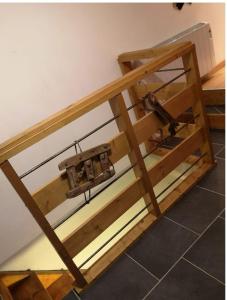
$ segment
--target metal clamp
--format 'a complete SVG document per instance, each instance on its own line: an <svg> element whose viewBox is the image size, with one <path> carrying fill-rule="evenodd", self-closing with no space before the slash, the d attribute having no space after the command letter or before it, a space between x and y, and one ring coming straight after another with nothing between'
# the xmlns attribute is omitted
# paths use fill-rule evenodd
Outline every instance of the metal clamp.
<svg viewBox="0 0 227 300"><path fill-rule="evenodd" d="M142 98L144 106L144 110L149 111L153 111L164 124L165 125L169 124L169 128L168 129L170 133L171 136L174 136L176 133L176 129L179 124L175 121L175 120L163 107L158 101L157 97L153 94L154 93L149 92Z"/></svg>
<svg viewBox="0 0 227 300"><path fill-rule="evenodd" d="M65 160L59 164L59 170L66 170L68 177L70 189L66 194L67 198L72 198L84 193L85 197L85 200L88 204L90 196L90 189L96 186L105 181L114 175L115 171L112 163L109 158L111 152L111 148L109 144L103 144L85 151L78 154ZM86 191L89 191L89 197L87 200Z"/></svg>

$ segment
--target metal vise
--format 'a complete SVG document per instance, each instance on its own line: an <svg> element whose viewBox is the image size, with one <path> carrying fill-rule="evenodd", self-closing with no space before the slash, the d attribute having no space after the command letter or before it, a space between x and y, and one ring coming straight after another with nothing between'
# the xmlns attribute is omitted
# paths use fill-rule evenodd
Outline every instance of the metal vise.
<svg viewBox="0 0 227 300"><path fill-rule="evenodd" d="M66 194L67 198L72 198L78 196L78 195L87 191L113 176L115 172L114 168L109 158L111 152L111 148L109 144L103 144L96 147L90 149L86 151L82 152L63 161L58 165L60 171L65 169L68 176L69 183L70 189Z"/></svg>

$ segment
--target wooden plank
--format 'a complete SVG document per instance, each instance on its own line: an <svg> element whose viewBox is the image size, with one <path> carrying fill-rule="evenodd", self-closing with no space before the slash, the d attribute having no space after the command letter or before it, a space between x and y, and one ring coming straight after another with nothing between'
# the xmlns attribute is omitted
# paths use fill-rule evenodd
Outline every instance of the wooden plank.
<svg viewBox="0 0 227 300"><path fill-rule="evenodd" d="M0 278L0 295L1 295L0 299L3 300L13 300L12 296L8 288L4 284L1 280Z"/></svg>
<svg viewBox="0 0 227 300"><path fill-rule="evenodd" d="M49 286L47 290L53 300L61 300L74 288L73 283L73 279L69 274L65 273L53 283Z"/></svg>
<svg viewBox="0 0 227 300"><path fill-rule="evenodd" d="M215 129L225 129L225 114L209 114L207 115L208 119L208 123L210 128Z"/></svg>
<svg viewBox="0 0 227 300"><path fill-rule="evenodd" d="M10 291L12 295L14 300L26 300L31 299L48 300L52 300L51 296L48 293L44 288L39 280L37 276L34 272L30 272L30 275L22 281L21 281L14 285L10 287Z"/></svg>
<svg viewBox="0 0 227 300"><path fill-rule="evenodd" d="M116 220L134 204L145 194L145 189L143 186L141 178L137 178L131 185L126 188L119 194L102 208L94 214L79 227L70 234L63 242L65 247L72 257L73 257L77 254ZM200 146L203 141L202 129L198 128L186 139L173 150L164 155L158 163L148 171L152 185L154 186L164 178L169 173L173 170L192 153Z"/></svg>
<svg viewBox="0 0 227 300"><path fill-rule="evenodd" d="M191 50L192 44L190 41L185 44L178 46L164 55L162 55L155 60L142 66L120 78L114 81L86 97L74 103L68 107L53 115L41 122L10 139L0 145L0 164L6 160L14 156L23 150L36 143L57 130L100 105L109 99L117 95L122 91L130 87L146 75L159 69L165 65L187 53Z"/></svg>
<svg viewBox="0 0 227 300"><path fill-rule="evenodd" d="M191 71L186 74L187 83L190 84L195 84L195 88L194 89L196 101L192 107L192 111L194 116L199 115L199 116L195 121L195 123L203 127L204 129L205 140L203 145L201 146L200 150L202 154L207 154L204 158L204 159L207 163L214 164L214 157L210 139L209 132L207 117L205 111L205 107L202 98L202 91L200 78L199 71L198 63L196 55L195 45L193 45L191 51L183 56L182 58L185 70L186 69L191 69L189 70Z"/></svg>
<svg viewBox="0 0 227 300"><path fill-rule="evenodd" d="M83 272L86 279L89 284L96 278L102 274L122 253L126 251L129 246L134 242L149 228L156 223L158 219L153 216L149 214L140 221L124 236L100 258L88 269ZM161 205L161 211L164 212L169 208L177 201L197 183L213 166L208 164L204 164L194 171L168 195L162 200Z"/></svg>
<svg viewBox="0 0 227 300"><path fill-rule="evenodd" d="M76 255L91 242L124 213L133 205L144 195L145 191L142 183L140 178L138 178L133 182L115 197L103 207L92 215L91 217L69 235L63 242L64 246L67 250L71 257L73 257Z"/></svg>
<svg viewBox="0 0 227 300"><path fill-rule="evenodd" d="M205 105L211 105L209 106L216 105L225 105L225 89L202 89L203 99L205 103Z"/></svg>
<svg viewBox="0 0 227 300"><path fill-rule="evenodd" d="M173 170L191 154L198 149L203 142L204 142L204 138L202 128L197 128L199 129L196 129L194 133L193 133L181 143L174 148L175 149L169 152L165 155L162 158L156 165L149 170L149 176L153 186L157 184L159 182L168 174Z"/></svg>
<svg viewBox="0 0 227 300"><path fill-rule="evenodd" d="M12 186L16 191L32 215L47 237L55 249L58 254L74 277L78 286L82 287L87 283L79 270L76 266L66 250L56 234L38 207L33 198L27 189L24 185L11 165L8 161L5 161L0 167L5 175L8 179Z"/></svg>
<svg viewBox="0 0 227 300"><path fill-rule="evenodd" d="M175 82L177 83L172 83L162 89L156 93L157 98L160 100L165 100L173 96L177 93L184 89L186 87L186 83L182 82ZM135 91L138 98L142 98L143 97L148 93L153 91L161 87L164 83L162 82L155 82L153 83L144 84L136 85L135 87Z"/></svg>
<svg viewBox="0 0 227 300"><path fill-rule="evenodd" d="M56 178L40 189L33 194L33 197L40 209L45 215L51 211L66 200L66 196L65 195L69 188L67 177L63 175ZM137 121L134 125L134 129L137 141L140 144L149 139L152 134L156 132L159 128L163 128L163 124L154 113L150 113L145 116ZM186 110L194 104L194 98L191 89L193 89L193 86L189 86L184 90L180 92L163 105L166 110L167 108L170 114L176 117ZM110 141L112 152L110 159L114 163L130 152L129 145L125 133L122 132Z"/></svg>
<svg viewBox="0 0 227 300"><path fill-rule="evenodd" d="M218 64L208 73L202 76L201 79L202 84L203 84L210 80L212 77L217 72L225 67L225 60L222 61Z"/></svg>
<svg viewBox="0 0 227 300"><path fill-rule="evenodd" d="M182 45L182 46L186 45L187 42L183 42L179 43L174 43L167 45L166 45L159 47L154 47L146 49L139 50L122 53L122 54L118 56L118 61L121 62L128 62L134 60L138 60L147 59L159 56L165 54L169 51L176 49L178 46Z"/></svg>
<svg viewBox="0 0 227 300"><path fill-rule="evenodd" d="M204 163L193 172L184 180L168 195L164 198L160 204L160 208L162 213L164 213L167 211L179 200L192 188L196 185L203 176L215 166L211 164Z"/></svg>

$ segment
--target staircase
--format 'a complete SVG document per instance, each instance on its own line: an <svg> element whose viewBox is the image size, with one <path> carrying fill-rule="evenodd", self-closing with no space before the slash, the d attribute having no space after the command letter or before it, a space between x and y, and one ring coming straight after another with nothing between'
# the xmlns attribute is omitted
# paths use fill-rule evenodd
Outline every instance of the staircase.
<svg viewBox="0 0 227 300"><path fill-rule="evenodd" d="M0 300L61 300L74 288L73 284L74 280L68 271L48 271L44 272L24 271L22 272L4 272L0 273Z"/></svg>

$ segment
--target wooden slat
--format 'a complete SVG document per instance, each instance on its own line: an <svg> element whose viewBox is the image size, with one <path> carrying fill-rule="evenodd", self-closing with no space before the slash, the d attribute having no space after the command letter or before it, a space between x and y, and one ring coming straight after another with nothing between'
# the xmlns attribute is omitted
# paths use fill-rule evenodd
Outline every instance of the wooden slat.
<svg viewBox="0 0 227 300"><path fill-rule="evenodd" d="M194 89L196 100L193 106L192 107L193 116L199 115L199 116L195 121L195 123L203 127L204 129L205 139L204 143L201 147L200 150L202 154L208 154L204 157L203 161L204 160L208 163L214 164L214 159L213 150L211 144L207 119L205 111L205 106L202 97L202 92L198 63L196 53L195 45L193 45L191 51L182 57L183 64L185 69L191 69L189 70L191 71L186 74L187 83L190 84L195 84L195 88Z"/></svg>
<svg viewBox="0 0 227 300"><path fill-rule="evenodd" d="M52 244L56 251L63 260L65 264L76 280L76 284L81 287L86 286L86 282L82 275L80 271L76 266L64 247L47 220L38 207L33 198L11 165L8 160L0 165L1 169L7 178L30 212L49 240Z"/></svg>
<svg viewBox="0 0 227 300"><path fill-rule="evenodd" d="M207 115L208 119L208 123L210 128L215 129L225 129L225 114L209 114Z"/></svg>
<svg viewBox="0 0 227 300"><path fill-rule="evenodd" d="M48 300L52 300L51 296L48 293L44 288L39 280L37 276L34 272L30 272L30 275L22 281L10 287L10 291L12 295L14 300L24 300L31 299Z"/></svg>
<svg viewBox="0 0 227 300"><path fill-rule="evenodd" d="M64 240L64 246L73 258L77 254L125 212L143 196L145 192L141 179L139 178L130 185L130 186L124 189L123 191L87 220ZM153 167L149 171L149 175L152 185L154 186L164 178L169 173L173 170L202 144L203 140L202 129L198 128L186 139L172 151L163 156L161 160Z"/></svg>
<svg viewBox="0 0 227 300"><path fill-rule="evenodd" d="M182 82L175 82L177 83L172 83L162 89L156 93L156 96L161 100L165 100L173 96L177 93L179 92L186 87L186 83ZM135 88L136 94L138 98L142 98L144 96L149 92L151 92L159 88L163 85L163 82L154 82L156 83L152 83L135 85Z"/></svg>
<svg viewBox="0 0 227 300"><path fill-rule="evenodd" d="M87 270L83 272L84 275L88 283L90 283L96 278L102 274L106 269L108 267L135 241L149 228L156 223L158 219L153 216L149 214L140 221L124 236L100 258ZM161 208L162 212L166 211L198 182L214 165L204 164L194 171L185 179L180 183L178 187L174 189L171 193L164 198L161 203Z"/></svg>
<svg viewBox="0 0 227 300"><path fill-rule="evenodd" d="M73 283L73 279L69 274L65 273L53 283L49 286L47 290L53 300L61 300L74 288Z"/></svg>
<svg viewBox="0 0 227 300"><path fill-rule="evenodd" d="M225 89L203 89L202 94L203 94L203 98L205 105L211 105L209 106L216 105L225 105Z"/></svg>
<svg viewBox="0 0 227 300"><path fill-rule="evenodd" d="M67 199L65 195L69 188L67 177L64 175L58 177L43 187L32 195L40 209L45 215L55 208ZM150 113L145 116L137 121L134 125L134 129L137 140L139 144L145 141L154 133L159 129L163 127L163 124L154 113ZM165 109L168 109L169 113L175 117L179 115L185 110L186 110L194 104L194 97L192 92L193 86L189 86L184 90L180 92L171 98L163 105ZM113 163L117 162L121 158L126 155L130 152L129 145L125 133L122 132L110 141L112 152L112 154L110 158Z"/></svg>
<svg viewBox="0 0 227 300"><path fill-rule="evenodd" d="M190 136L177 146L176 146L174 150L169 152L165 155L163 157L156 165L149 170L149 175L153 186L155 185L159 182L168 174L173 170L191 154L199 148L204 141L203 132L201 128L197 128L194 133L190 135Z"/></svg>
<svg viewBox="0 0 227 300"><path fill-rule="evenodd" d="M73 257L77 254L86 246L99 235L109 226L125 212L143 196L145 192L140 178L137 178L130 186L126 188L121 192L113 199L98 211L96 212L87 220L79 227L75 230L65 239L63 243L69 254Z"/></svg>
<svg viewBox="0 0 227 300"><path fill-rule="evenodd" d="M183 43L175 43L167 45L165 45L161 47L154 47L146 49L139 50L122 53L122 54L118 56L118 61L121 62L128 62L134 60L139 60L151 58L159 56L165 54L169 51L176 49L177 46L178 48L178 45L185 45L185 42L181 42Z"/></svg>
<svg viewBox="0 0 227 300"><path fill-rule="evenodd" d="M2 298L2 300L13 300L12 296L8 288L4 284L1 280L0 278L0 294Z"/></svg>
<svg viewBox="0 0 227 300"><path fill-rule="evenodd" d="M146 75L155 71L165 65L187 53L191 50L192 44L190 41L179 46L177 46L172 50L168 51L167 55L162 55L155 60L142 66L107 85L86 97L74 103L65 109L51 116L45 120L0 145L0 164L4 161L12 157L23 150L36 143L47 136L91 110L100 105L109 99L117 95L122 91L128 88L140 80Z"/></svg>

